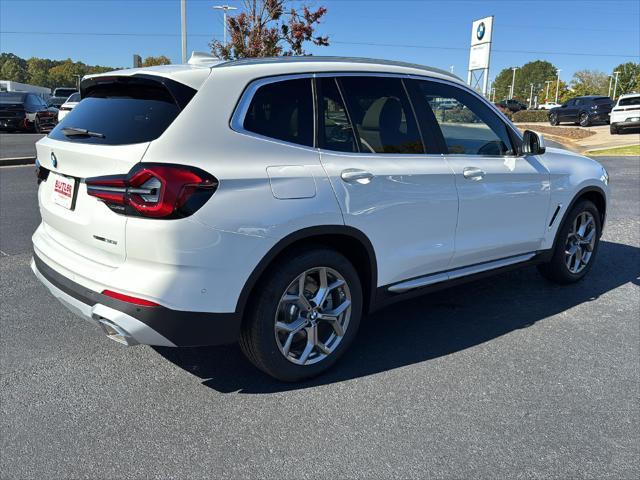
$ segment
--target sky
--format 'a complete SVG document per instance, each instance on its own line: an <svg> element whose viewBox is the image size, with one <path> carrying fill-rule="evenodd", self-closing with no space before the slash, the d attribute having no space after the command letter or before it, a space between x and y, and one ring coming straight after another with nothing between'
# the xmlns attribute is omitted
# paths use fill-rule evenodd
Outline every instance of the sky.
<svg viewBox="0 0 640 480"><path fill-rule="evenodd" d="M311 7L325 6L328 10L318 30L319 34L329 36L331 45L327 47L310 47L309 52L318 55L361 56L413 62L449 70L464 78L467 74L471 25L474 20L491 15L495 16L490 78L494 78L501 69L539 59L548 60L561 69L561 78L568 82L576 70L591 69L610 73L616 65L629 61L640 62L640 0L467 0L310 0L289 2L294 6L307 5ZM180 63L180 0L0 0L0 51L13 53L23 58L36 57L79 60L86 63L122 67L131 66L134 52L144 56L166 55L175 63ZM211 9L213 5L227 4L241 7L240 0L187 0L188 51L208 51L208 44L214 36L221 38L223 31L222 12Z"/></svg>

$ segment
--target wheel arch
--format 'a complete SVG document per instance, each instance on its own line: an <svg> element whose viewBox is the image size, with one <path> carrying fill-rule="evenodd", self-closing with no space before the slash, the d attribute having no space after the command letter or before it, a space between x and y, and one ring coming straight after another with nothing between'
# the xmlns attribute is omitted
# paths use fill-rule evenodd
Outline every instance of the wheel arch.
<svg viewBox="0 0 640 480"><path fill-rule="evenodd" d="M245 283L238 300L235 311L243 318L246 305L254 290L271 265L286 253L295 248L301 248L305 246L320 245L329 247L338 251L350 260L356 269L360 278L363 292L363 312L365 313L372 309L374 303L377 284L377 262L374 249L368 237L358 229L343 225L327 225L301 229L286 236L270 249L254 269Z"/></svg>
<svg viewBox="0 0 640 480"><path fill-rule="evenodd" d="M605 222L607 205L606 200L606 195L603 189L594 185L592 186L588 186L583 188L576 193L565 211L557 230L553 245L553 250L555 250L558 239L558 234L566 221L567 217L576 204L581 200L585 199L594 203L597 207L600 214L601 226L603 227Z"/></svg>

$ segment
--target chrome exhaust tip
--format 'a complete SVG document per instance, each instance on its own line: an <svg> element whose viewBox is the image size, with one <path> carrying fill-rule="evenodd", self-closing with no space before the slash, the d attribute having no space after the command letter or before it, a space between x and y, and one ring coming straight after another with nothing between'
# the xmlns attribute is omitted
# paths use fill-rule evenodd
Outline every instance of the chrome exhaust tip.
<svg viewBox="0 0 640 480"><path fill-rule="evenodd" d="M129 346L137 345L138 343L128 332L116 324L105 318L96 316L95 318L102 329L106 336L112 340L124 345Z"/></svg>

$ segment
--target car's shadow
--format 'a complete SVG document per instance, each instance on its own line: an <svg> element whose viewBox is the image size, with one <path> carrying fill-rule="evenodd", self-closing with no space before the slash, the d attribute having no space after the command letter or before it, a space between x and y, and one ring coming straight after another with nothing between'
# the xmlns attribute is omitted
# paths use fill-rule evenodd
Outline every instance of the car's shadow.
<svg viewBox="0 0 640 480"><path fill-rule="evenodd" d="M266 393L306 388L365 376L425 361L472 347L518 329L526 328L549 317L583 303L597 300L599 296L629 282L639 285L640 248L622 244L602 241L600 246L596 263L586 279L574 285L560 286L549 283L540 276L535 268L526 268L455 287L391 306L372 315L365 320L353 345L337 365L324 375L309 381L293 384L281 383L258 371L245 359L237 346L185 348L155 347L156 351L178 366L203 379L203 384L220 392Z"/></svg>

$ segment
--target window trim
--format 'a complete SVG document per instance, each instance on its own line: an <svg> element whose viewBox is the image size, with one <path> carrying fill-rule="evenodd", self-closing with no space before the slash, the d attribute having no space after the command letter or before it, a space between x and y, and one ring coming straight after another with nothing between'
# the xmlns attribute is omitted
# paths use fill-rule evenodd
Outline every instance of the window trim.
<svg viewBox="0 0 640 480"><path fill-rule="evenodd" d="M472 95L485 104L498 118L505 126L512 142L514 155L498 156L494 158L510 158L523 156L521 150L523 135L496 106L466 84L432 76L392 72L370 71L327 71L325 72L312 72L294 73L257 77L247 84L241 94L232 112L229 122L230 128L236 132L247 136L280 144L329 154L374 157L407 157L444 156L448 154L443 150L438 153L407 154L401 153L394 154L363 152L340 152L319 147L317 135L319 110L317 106L317 92L314 88L315 81L312 81L312 87L314 115L313 121L314 139L313 147L285 141L245 130L243 125L244 120L257 89L264 85L281 81L307 78L312 79L327 77L335 78L353 76L391 77L395 78L437 82L463 90ZM414 113L420 134L424 140L424 135L418 116ZM407 91L408 97L414 111L413 99L410 91ZM423 146L427 152L427 149L423 139Z"/></svg>
<svg viewBox="0 0 640 480"><path fill-rule="evenodd" d="M348 154L361 153L360 144L356 136L356 132L340 86L336 78L323 77L332 80L340 97L352 134L357 152L348 152L329 149L325 147L326 137L324 111L324 105L321 101L323 93L322 83L317 81L321 79L314 76L313 81L314 85L316 85L315 94L315 102L318 107L316 117L316 131L317 137L316 148L321 151L334 152Z"/></svg>

